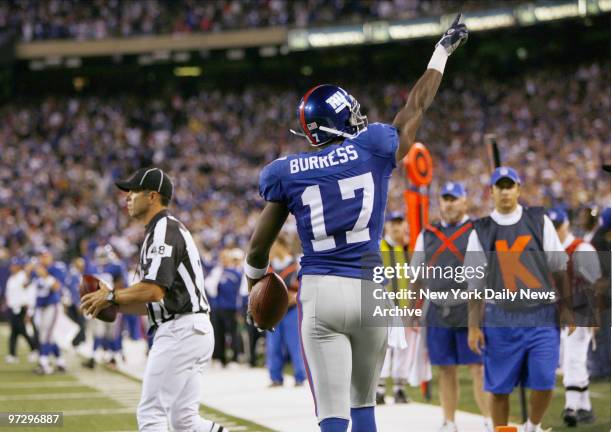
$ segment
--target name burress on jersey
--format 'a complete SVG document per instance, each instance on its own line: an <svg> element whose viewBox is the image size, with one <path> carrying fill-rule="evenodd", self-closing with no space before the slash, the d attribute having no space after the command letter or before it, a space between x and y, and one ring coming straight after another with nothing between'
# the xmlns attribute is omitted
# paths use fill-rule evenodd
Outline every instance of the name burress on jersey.
<svg viewBox="0 0 612 433"><path fill-rule="evenodd" d="M295 217L304 254L301 260L300 275L335 275L361 279L371 275L371 269L381 263L380 248L389 181L392 171L396 165L395 156L399 141L398 130L389 124L373 123L356 135L312 152L304 152L283 157L271 162L261 171L259 187L260 194L266 201L284 203Z"/></svg>

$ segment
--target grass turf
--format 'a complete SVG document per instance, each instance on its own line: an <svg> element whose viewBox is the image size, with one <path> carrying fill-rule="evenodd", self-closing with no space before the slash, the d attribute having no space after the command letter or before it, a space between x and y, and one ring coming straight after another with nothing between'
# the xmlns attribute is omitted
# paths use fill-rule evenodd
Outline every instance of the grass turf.
<svg viewBox="0 0 612 433"><path fill-rule="evenodd" d="M564 407L565 400L562 379L558 378L552 401L546 413L542 423L543 428L555 431L610 431L611 423L611 389L610 380L591 382L589 387L592 404L596 418L595 422L591 424L581 424L576 428L567 428L560 417ZM458 371L459 378L460 396L457 409L473 413L480 413L473 396L471 377L467 367L460 367ZM426 401L422 395L420 389L407 387L407 392L413 401L425 403L439 404L437 375L438 371L436 367L433 367L433 379L430 384L432 397L431 401ZM519 392L517 388L511 396L510 402L511 422L521 424L521 418L519 396ZM389 381L387 395L392 395L391 385ZM526 389L527 401L530 393Z"/></svg>
<svg viewBox="0 0 612 433"><path fill-rule="evenodd" d="M69 369L68 373L39 376L32 373L34 366L26 361L27 348L22 340L18 345L19 364L5 364L4 359L7 353L7 337L8 333L6 325L0 324L0 412L64 412L63 425L55 427L48 425L38 427L31 425L20 427L13 425L0 425L0 431L137 431L137 426L134 407L129 407L93 388L79 382L80 367L75 366ZM236 431L271 431L269 428L246 420L234 417L217 410L201 405L200 412L205 418L214 420ZM123 380L130 382L135 380L124 376Z"/></svg>
<svg viewBox="0 0 612 433"><path fill-rule="evenodd" d="M19 345L20 364L7 364L3 363L7 350L6 326L0 333L0 411L20 411L43 412L61 411L66 413L62 427L47 426L39 428L31 426L20 428L13 426L0 426L1 431L137 431L135 412L127 409L120 403L103 395L98 390L81 384L76 377L79 373L78 368L66 374L56 374L48 376L37 376L32 373L33 365L25 361L26 345ZM577 428L566 428L560 416L564 406L564 392L560 379L557 384L552 402L543 421L543 428L550 428L554 431L610 431L610 418L611 390L610 381L599 381L591 383L590 387L592 403L597 419L593 424L582 424ZM201 406L201 414L206 418L230 425L244 431L271 431L269 428L246 420L234 417L209 407ZM478 414L478 409L473 398L471 379L467 368L459 368L460 392L459 409ZM431 383L432 402L426 402L418 388L407 388L408 395L415 401L438 404L437 370L434 366L434 378ZM511 421L520 423L520 411L518 390L511 395ZM125 381L135 381L126 376ZM287 373L291 373L287 366Z"/></svg>

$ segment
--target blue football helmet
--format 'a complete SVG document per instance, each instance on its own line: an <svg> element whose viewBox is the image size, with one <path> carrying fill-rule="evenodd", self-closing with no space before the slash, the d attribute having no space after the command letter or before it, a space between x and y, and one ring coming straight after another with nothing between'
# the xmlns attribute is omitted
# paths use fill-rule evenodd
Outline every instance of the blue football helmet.
<svg viewBox="0 0 612 433"><path fill-rule="evenodd" d="M312 146L318 147L340 137L351 138L367 127L367 117L360 113L360 105L356 99L339 86L327 84L322 84L309 89L302 98L297 108L297 114L303 133L290 130L294 134L305 137Z"/></svg>

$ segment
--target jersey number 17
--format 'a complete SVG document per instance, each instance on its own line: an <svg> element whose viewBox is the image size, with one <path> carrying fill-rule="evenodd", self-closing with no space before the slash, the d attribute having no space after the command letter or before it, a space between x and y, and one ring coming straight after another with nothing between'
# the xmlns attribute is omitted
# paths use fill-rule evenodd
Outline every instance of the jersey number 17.
<svg viewBox="0 0 612 433"><path fill-rule="evenodd" d="M354 227L350 230L346 232L346 240L348 244L369 241L370 237L368 224L369 224L373 208L374 198L374 183L371 171L364 174L348 178L337 180L343 200L351 199L355 198L355 191L359 189L363 189L363 200L360 212ZM314 237L312 241L313 250L317 252L329 250L336 247L336 243L333 236L328 235L325 225L322 198L319 185L311 185L305 189L301 196L303 205L310 207L310 217L312 229Z"/></svg>

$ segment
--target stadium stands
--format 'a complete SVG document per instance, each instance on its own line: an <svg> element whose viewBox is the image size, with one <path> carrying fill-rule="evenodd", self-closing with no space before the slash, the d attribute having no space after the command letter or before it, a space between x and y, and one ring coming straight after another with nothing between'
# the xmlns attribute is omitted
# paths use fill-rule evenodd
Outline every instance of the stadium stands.
<svg viewBox="0 0 612 433"><path fill-rule="evenodd" d="M495 5L495 1L445 1L389 0L373 2L365 0L300 0L296 1L274 0L219 0L204 2L189 0L174 1L168 0L150 0L143 2L98 0L90 2L80 2L76 0L52 0L45 2L31 0L11 1L0 3L0 28L15 28L23 41L55 39L73 39L78 40L165 34L179 34L274 26L301 27L343 23L358 23L363 21L389 18L406 19L443 13L460 5L463 11Z"/></svg>
<svg viewBox="0 0 612 433"><path fill-rule="evenodd" d="M123 257L130 257L141 233L138 227L125 228L129 221L111 181L142 165L157 164L173 174L177 187L174 211L189 227L204 250L214 252L225 245L245 246L253 228L254 218L262 202L257 193L257 177L264 164L282 154L308 149L306 143L289 135L287 129L295 126L294 108L303 89L279 92L260 85L235 94L208 90L184 99L177 91L165 97L48 97L34 103L13 103L0 107L0 151L3 156L0 166L0 246L6 246L5 255L23 254L48 244L57 255L73 256L87 252L82 240L112 242ZM549 206L562 202L575 209L587 204L604 204L610 188L599 172L601 161L610 160L610 127L605 121L610 111L610 94L600 91L610 83L610 65L593 63L566 70L543 70L503 82L451 76L428 113L418 138L433 150L435 169L433 188L450 179L466 182L473 216L485 214L488 209L488 163L482 142L484 132L497 131L504 161L519 168L524 177L523 202ZM406 84L368 83L348 88L368 111L369 121L390 121L408 92ZM403 176L399 171L394 174L389 200L390 209L402 209ZM430 215L436 217L435 202Z"/></svg>

